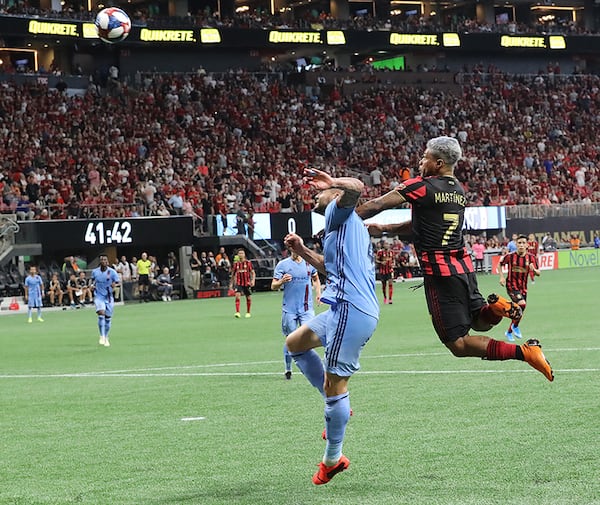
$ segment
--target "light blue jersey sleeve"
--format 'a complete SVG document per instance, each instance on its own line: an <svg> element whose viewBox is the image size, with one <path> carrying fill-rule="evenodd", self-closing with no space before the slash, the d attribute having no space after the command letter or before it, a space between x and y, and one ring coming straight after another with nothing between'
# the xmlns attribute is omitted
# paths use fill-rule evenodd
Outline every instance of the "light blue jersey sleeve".
<svg viewBox="0 0 600 505"><path fill-rule="evenodd" d="M364 222L356 213L353 208L338 208L336 199L327 206L325 213L325 234L323 242L324 261L327 274L327 282L321 298L323 302L333 305L342 300L351 303L359 310L376 318L379 318L379 304L376 296L374 258L371 240Z"/></svg>

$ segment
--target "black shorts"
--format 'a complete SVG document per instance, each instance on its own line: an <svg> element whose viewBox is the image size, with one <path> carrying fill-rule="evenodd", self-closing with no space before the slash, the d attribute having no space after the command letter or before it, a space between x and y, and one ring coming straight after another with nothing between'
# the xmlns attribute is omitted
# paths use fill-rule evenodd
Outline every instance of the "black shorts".
<svg viewBox="0 0 600 505"><path fill-rule="evenodd" d="M149 275L147 274L139 274L138 283L140 285L145 286L149 285Z"/></svg>
<svg viewBox="0 0 600 505"><path fill-rule="evenodd" d="M507 288L507 293L512 301L518 304L522 301L526 301L526 293L521 292L516 290L508 290Z"/></svg>
<svg viewBox="0 0 600 505"><path fill-rule="evenodd" d="M381 281L385 281L386 282L391 280L392 279L392 275L391 273L388 273L384 274L379 274L380 278Z"/></svg>
<svg viewBox="0 0 600 505"><path fill-rule="evenodd" d="M427 304L434 328L440 340L444 343L452 342L468 334L473 320L479 313L482 306L487 304L479 291L475 273L447 276L424 276L424 285Z"/></svg>
<svg viewBox="0 0 600 505"><path fill-rule="evenodd" d="M246 296L251 296L252 292L251 291L251 287L249 286L241 286L237 285L235 288L235 291L242 294Z"/></svg>

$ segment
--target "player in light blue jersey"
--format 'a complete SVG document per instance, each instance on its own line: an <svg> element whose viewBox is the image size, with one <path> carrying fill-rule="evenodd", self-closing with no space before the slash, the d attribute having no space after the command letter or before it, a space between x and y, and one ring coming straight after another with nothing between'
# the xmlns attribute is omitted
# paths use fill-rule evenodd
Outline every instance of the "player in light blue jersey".
<svg viewBox="0 0 600 505"><path fill-rule="evenodd" d="M98 326L100 335L99 344L107 347L111 346L108 337L111 326L114 304L114 289L120 280L118 273L113 268L109 267L108 259L106 255L99 255L100 266L92 271L91 279L94 290L94 300L96 311L98 318Z"/></svg>
<svg viewBox="0 0 600 505"><path fill-rule="evenodd" d="M321 292L321 285L317 270L292 250L290 257L283 259L276 265L271 286L271 290L278 290L283 287L282 318L281 324L283 336L287 337L290 333L303 324L314 318L313 299L313 284L318 302L320 300ZM283 349L285 372L285 378L289 380L292 376L292 356L284 343Z"/></svg>
<svg viewBox="0 0 600 505"><path fill-rule="evenodd" d="M43 322L42 312L44 293L44 284L42 278L37 273L37 268L34 266L30 266L29 273L24 282L24 297L28 305L28 323L32 323L32 312L33 308L37 308L37 318L38 322Z"/></svg>
<svg viewBox="0 0 600 505"><path fill-rule="evenodd" d="M379 316L379 306L375 289L375 273L371 241L366 226L354 210L364 186L360 180L346 177L333 178L323 171L309 169L304 172L311 185L320 191L314 211L325 214L325 233L323 241L323 256L306 247L298 235L290 234L285 237L285 244L327 277L327 283L320 300L330 305L330 310L320 314L290 334L286 339L286 343L297 365L312 385L319 389L325 400L325 430L327 442L323 459L312 479L314 484L319 485L329 482L333 476L349 467L350 461L342 453L346 426L351 414L348 387L349 378L360 368L359 357L362 349L375 330ZM324 364L313 348L325 346Z"/></svg>

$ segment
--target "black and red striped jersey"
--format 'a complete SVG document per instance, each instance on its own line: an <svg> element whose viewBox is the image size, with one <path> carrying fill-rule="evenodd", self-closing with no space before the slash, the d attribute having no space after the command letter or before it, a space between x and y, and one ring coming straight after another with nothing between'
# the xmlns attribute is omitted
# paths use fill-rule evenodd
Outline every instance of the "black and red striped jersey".
<svg viewBox="0 0 600 505"><path fill-rule="evenodd" d="M536 255L530 253L526 253L521 256L516 251L505 255L500 262L501 266L508 266L508 270L506 278L506 285L507 291L517 291L525 295L527 292L527 285L531 263L537 270L538 264Z"/></svg>
<svg viewBox="0 0 600 505"><path fill-rule="evenodd" d="M465 247L462 231L464 220L464 214L467 203L463 187L456 178L449 176L438 176L424 177L419 176L403 182L395 189L412 205L412 226L414 237L414 243L424 275L448 276L473 272L473 266L471 257Z"/></svg>
<svg viewBox="0 0 600 505"><path fill-rule="evenodd" d="M537 256L539 252L539 245L538 241L534 240L535 241L528 241L527 244L527 252L528 252Z"/></svg>
<svg viewBox="0 0 600 505"><path fill-rule="evenodd" d="M394 267L394 261L395 253L390 249L379 249L376 254L376 263L378 270L379 274L392 274Z"/></svg>
<svg viewBox="0 0 600 505"><path fill-rule="evenodd" d="M238 286L250 286L251 282L251 273L253 269L252 263L248 260L234 262L232 270L232 274L234 277L235 284Z"/></svg>

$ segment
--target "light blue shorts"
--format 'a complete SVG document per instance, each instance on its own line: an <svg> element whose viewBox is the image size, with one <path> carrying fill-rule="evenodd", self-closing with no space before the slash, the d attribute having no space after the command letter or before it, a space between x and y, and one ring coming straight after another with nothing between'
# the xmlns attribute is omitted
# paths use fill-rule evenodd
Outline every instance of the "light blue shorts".
<svg viewBox="0 0 600 505"><path fill-rule="evenodd" d="M94 297L95 308L96 312L103 311L106 317L112 317L113 312L114 304L113 302L109 302L102 298Z"/></svg>
<svg viewBox="0 0 600 505"><path fill-rule="evenodd" d="M36 296L29 296L28 299L28 307L31 308L42 308L43 304L42 299L40 295Z"/></svg>
<svg viewBox="0 0 600 505"><path fill-rule="evenodd" d="M364 313L348 302L339 302L327 311L320 314L306 324L320 339L325 349L325 369L329 373L345 377L350 376L360 369L359 357L363 347L368 341L375 330L378 320Z"/></svg>
<svg viewBox="0 0 600 505"><path fill-rule="evenodd" d="M287 336L301 325L306 323L315 317L314 310L310 310L299 314L284 312L282 314L282 319L281 323L283 336Z"/></svg>

